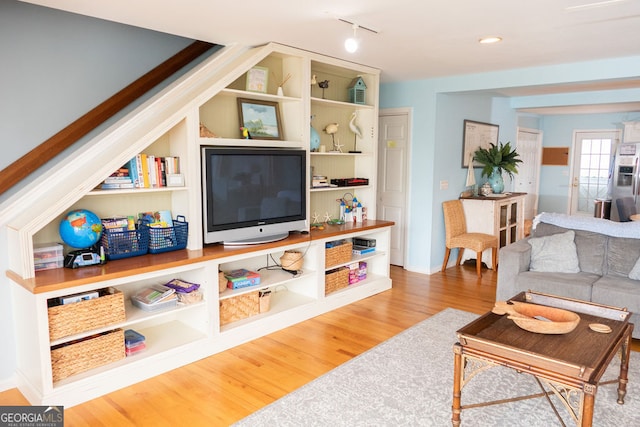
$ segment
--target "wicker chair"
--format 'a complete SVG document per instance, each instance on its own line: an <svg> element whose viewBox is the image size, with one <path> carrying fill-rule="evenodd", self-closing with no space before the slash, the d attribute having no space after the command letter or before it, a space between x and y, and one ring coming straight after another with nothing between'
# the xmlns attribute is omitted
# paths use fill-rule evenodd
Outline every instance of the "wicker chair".
<svg viewBox="0 0 640 427"><path fill-rule="evenodd" d="M499 244L497 236L483 233L467 233L466 221L462 204L460 200L443 201L443 206L446 236L446 249L442 269L444 273L449 259L451 249L455 248L459 248L456 265L460 265L463 252L463 249L469 249L475 251L477 255L476 264L477 274L479 278L482 276L482 254L485 249L492 248L493 270L497 269L498 248Z"/></svg>

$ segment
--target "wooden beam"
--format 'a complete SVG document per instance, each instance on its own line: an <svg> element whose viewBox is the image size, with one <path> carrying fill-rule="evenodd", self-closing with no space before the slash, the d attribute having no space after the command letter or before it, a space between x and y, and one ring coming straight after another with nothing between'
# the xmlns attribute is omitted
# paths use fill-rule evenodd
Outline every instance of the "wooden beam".
<svg viewBox="0 0 640 427"><path fill-rule="evenodd" d="M5 192L49 161L124 108L214 46L214 44L200 41L196 41L162 63L118 92L36 147L4 169L0 173L0 195Z"/></svg>

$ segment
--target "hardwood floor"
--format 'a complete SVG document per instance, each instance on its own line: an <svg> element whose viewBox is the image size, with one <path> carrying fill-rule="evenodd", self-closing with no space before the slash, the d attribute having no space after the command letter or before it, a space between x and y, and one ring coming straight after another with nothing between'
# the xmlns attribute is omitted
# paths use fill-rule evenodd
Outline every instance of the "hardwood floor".
<svg viewBox="0 0 640 427"><path fill-rule="evenodd" d="M172 426L176 425L205 426L229 425L413 325L448 307L480 314L492 309L495 299L495 285L497 274L491 270L484 270L482 279L478 280L473 266L452 267L441 273L426 275L408 272L400 268L391 266L393 289L285 329L129 387L65 410L65 426ZM16 389L0 393L0 405L24 405L28 403ZM633 349L640 352L640 342L635 340Z"/></svg>

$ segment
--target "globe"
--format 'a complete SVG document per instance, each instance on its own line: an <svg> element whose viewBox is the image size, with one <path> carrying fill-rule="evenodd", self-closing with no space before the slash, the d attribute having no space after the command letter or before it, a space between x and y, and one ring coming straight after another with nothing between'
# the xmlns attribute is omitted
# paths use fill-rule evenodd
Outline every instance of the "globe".
<svg viewBox="0 0 640 427"><path fill-rule="evenodd" d="M102 226L100 218L93 212L83 209L78 209L67 213L60 223L59 229L59 233L64 243L72 247L81 249L88 248L99 242L102 230Z"/></svg>

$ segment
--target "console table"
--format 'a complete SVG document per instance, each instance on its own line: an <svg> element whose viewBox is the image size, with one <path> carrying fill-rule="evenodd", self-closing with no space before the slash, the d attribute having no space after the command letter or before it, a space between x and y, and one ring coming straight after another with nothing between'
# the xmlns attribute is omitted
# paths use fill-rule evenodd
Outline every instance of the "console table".
<svg viewBox="0 0 640 427"><path fill-rule="evenodd" d="M485 233L498 236L500 248L524 238L524 206L526 193L504 193L499 195L461 197L467 225L467 231ZM487 250L483 255L483 259L488 265L492 265L492 257L491 250ZM472 251L465 250L462 260L475 258L476 254Z"/></svg>

